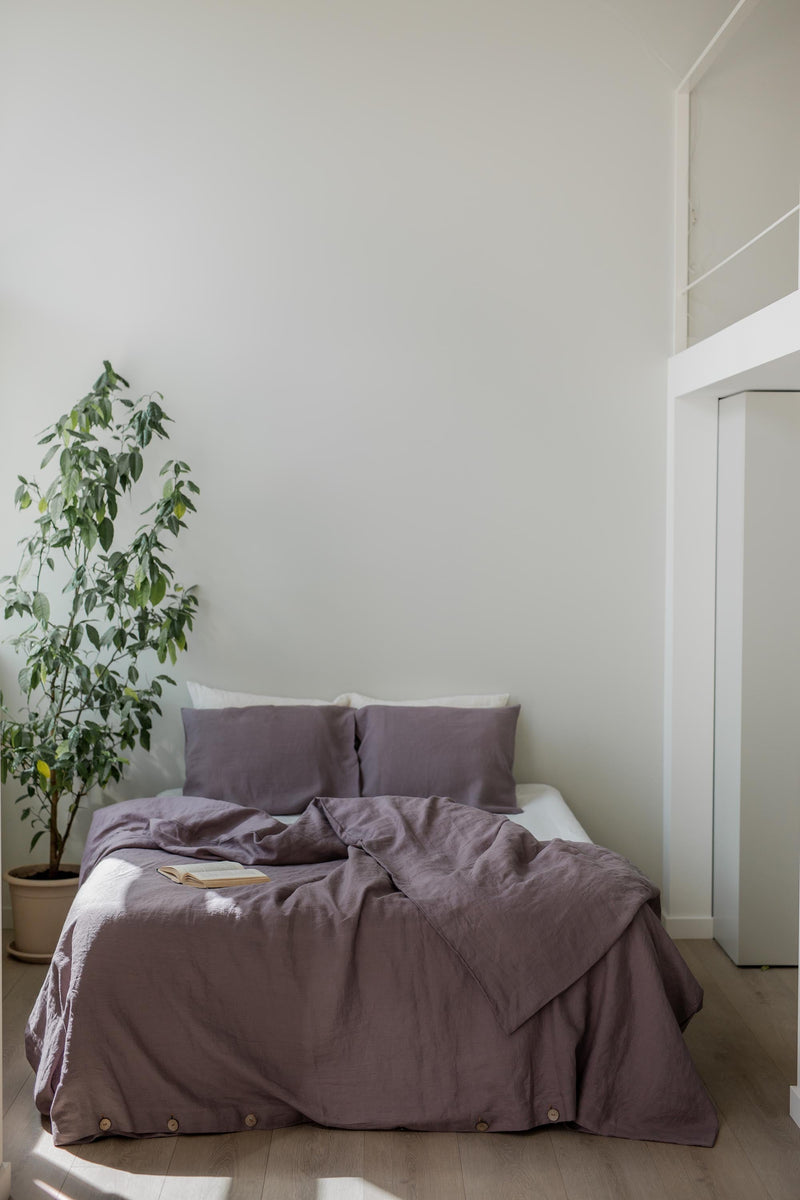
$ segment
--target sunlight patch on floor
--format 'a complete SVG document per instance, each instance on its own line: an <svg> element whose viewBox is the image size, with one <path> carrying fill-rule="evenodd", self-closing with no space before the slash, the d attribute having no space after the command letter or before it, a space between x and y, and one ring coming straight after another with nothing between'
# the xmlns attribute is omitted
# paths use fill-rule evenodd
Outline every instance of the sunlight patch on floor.
<svg viewBox="0 0 800 1200"><path fill-rule="evenodd" d="M373 1183L360 1177L339 1176L321 1178L317 1179L316 1200L397 1200L396 1196Z"/></svg>
<svg viewBox="0 0 800 1200"><path fill-rule="evenodd" d="M186 1176L175 1175L165 1178L163 1190L156 1193L160 1200L182 1200L187 1196L198 1196L205 1200L227 1200L234 1186L233 1180L229 1177L204 1175ZM136 1193L132 1194L131 1200L136 1200Z"/></svg>
<svg viewBox="0 0 800 1200"><path fill-rule="evenodd" d="M151 1174L129 1171L123 1168L111 1167L105 1165L85 1163L74 1167L62 1185L62 1192L67 1200L72 1200L71 1186L74 1182L74 1190L82 1199L86 1197L97 1198L113 1197L113 1200L155 1200L163 1194L167 1196L167 1185L170 1181L161 1174ZM230 1188L230 1180L206 1180L202 1176L181 1182L185 1185L176 1194L182 1196L193 1195L195 1184L204 1188L198 1195L202 1195L203 1200L227 1200ZM221 1185L222 1190L213 1190Z"/></svg>

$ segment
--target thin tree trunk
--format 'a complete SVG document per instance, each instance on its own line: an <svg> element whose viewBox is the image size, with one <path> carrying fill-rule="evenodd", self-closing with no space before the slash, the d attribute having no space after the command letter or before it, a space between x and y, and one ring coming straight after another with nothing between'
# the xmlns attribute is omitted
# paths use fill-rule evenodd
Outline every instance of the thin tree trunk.
<svg viewBox="0 0 800 1200"><path fill-rule="evenodd" d="M50 838L49 873L49 878L55 878L60 859L59 848L58 813L58 807L59 797L58 793L54 793L50 798L50 826L49 830Z"/></svg>

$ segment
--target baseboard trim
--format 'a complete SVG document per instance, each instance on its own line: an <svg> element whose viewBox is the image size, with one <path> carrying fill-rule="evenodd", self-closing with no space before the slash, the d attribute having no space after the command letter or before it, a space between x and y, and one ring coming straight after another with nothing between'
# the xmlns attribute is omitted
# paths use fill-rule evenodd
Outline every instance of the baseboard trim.
<svg viewBox="0 0 800 1200"><path fill-rule="evenodd" d="M714 929L713 916L672 916L665 912L662 915L662 921L666 930L672 938L689 939L709 939L713 938Z"/></svg>
<svg viewBox="0 0 800 1200"><path fill-rule="evenodd" d="M800 1084L790 1087L790 1114L795 1123L800 1127Z"/></svg>

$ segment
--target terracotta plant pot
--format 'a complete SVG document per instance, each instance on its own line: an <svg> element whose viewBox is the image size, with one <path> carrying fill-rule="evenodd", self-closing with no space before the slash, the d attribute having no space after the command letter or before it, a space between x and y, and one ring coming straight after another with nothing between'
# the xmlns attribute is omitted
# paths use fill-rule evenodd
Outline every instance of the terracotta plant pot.
<svg viewBox="0 0 800 1200"><path fill-rule="evenodd" d="M74 873L74 877L53 880L29 878L47 869L47 864L32 864L8 870L4 877L10 889L15 939L6 947L11 956L29 962L46 962L51 959L72 901L78 890L78 865L64 863L60 869Z"/></svg>

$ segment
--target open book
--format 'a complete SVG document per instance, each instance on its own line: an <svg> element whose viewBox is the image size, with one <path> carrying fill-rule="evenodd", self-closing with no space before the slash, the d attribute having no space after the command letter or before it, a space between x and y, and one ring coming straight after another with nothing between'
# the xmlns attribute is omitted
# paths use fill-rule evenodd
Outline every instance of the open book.
<svg viewBox="0 0 800 1200"><path fill-rule="evenodd" d="M209 862L205 861L157 868L158 872L176 883L198 888L218 888L247 884L266 883L270 878L263 872L254 868L247 868L235 862L221 861Z"/></svg>

